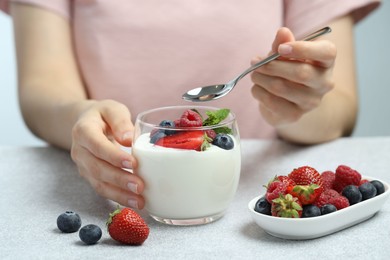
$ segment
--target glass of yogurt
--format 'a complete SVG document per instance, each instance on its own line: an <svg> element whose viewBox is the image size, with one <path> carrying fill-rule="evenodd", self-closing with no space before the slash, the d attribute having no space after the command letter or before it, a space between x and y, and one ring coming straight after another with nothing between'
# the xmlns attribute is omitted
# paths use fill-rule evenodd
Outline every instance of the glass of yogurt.
<svg viewBox="0 0 390 260"><path fill-rule="evenodd" d="M139 175L145 182L144 196L146 201L145 207L151 217L160 222L173 225L193 225L204 224L215 221L224 215L236 192L240 176L241 162L241 156L239 132L235 116L230 110L201 106L173 106L154 109L141 113L137 116L132 151L138 162L138 166L134 173Z"/></svg>

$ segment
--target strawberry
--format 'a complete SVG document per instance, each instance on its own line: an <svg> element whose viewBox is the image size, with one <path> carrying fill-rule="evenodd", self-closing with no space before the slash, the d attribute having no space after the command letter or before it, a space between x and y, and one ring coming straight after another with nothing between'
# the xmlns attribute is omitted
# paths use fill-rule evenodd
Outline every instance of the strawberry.
<svg viewBox="0 0 390 260"><path fill-rule="evenodd" d="M199 113L193 110L186 110L182 115L180 119L180 127L201 127L203 124L203 120Z"/></svg>
<svg viewBox="0 0 390 260"><path fill-rule="evenodd" d="M323 181L321 176L319 172L313 168L308 166L303 166L293 170L288 176L292 180L297 184L293 188L289 193L293 196L297 197L303 205L312 204L323 191Z"/></svg>
<svg viewBox="0 0 390 260"><path fill-rule="evenodd" d="M290 194L282 195L281 193L280 196L272 201L271 208L271 212L272 216L288 218L300 218L302 214L302 205L300 201L295 197L294 197Z"/></svg>
<svg viewBox="0 0 390 260"><path fill-rule="evenodd" d="M337 167L335 174L335 181L333 187L336 191L340 192L344 189L343 188L349 185L354 185L359 186L361 179L361 174L348 166L344 165L341 165Z"/></svg>
<svg viewBox="0 0 390 260"><path fill-rule="evenodd" d="M179 132L175 134L168 136L163 137L158 140L155 145L172 148L192 150L200 151L204 151L210 144L209 143L210 138L203 132L205 131L201 131L195 130L197 131L191 131Z"/></svg>
<svg viewBox="0 0 390 260"><path fill-rule="evenodd" d="M335 173L331 171L325 171L321 173L321 174L323 181L323 186L324 190L331 189L333 188L333 186L335 179Z"/></svg>
<svg viewBox="0 0 390 260"><path fill-rule="evenodd" d="M122 243L132 245L140 245L148 238L149 232L149 228L143 219L133 210L129 208L125 208L121 209L118 206L118 209L111 213L107 222L108 231L111 237L115 240Z"/></svg>
<svg viewBox="0 0 390 260"><path fill-rule="evenodd" d="M331 204L335 206L338 210L349 206L349 202L348 199L341 195L336 190L330 189L328 189L322 192L322 193L313 204L316 206L320 208L325 205L327 204Z"/></svg>

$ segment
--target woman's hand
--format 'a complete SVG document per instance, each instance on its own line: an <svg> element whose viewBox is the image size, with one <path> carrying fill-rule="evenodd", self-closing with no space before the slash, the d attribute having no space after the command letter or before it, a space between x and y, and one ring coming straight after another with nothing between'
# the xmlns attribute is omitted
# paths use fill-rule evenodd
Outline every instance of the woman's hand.
<svg viewBox="0 0 390 260"><path fill-rule="evenodd" d="M331 42L326 40L306 41L295 41L293 34L288 28L281 28L277 33L272 46L272 52L279 52L282 57L262 67L252 73L252 80L254 84L252 91L253 96L258 100L261 113L267 122L276 127L282 126L296 122L306 113L313 110L319 106L324 95L330 91L334 85L332 74L336 57L336 46ZM260 59L254 59L251 64L257 63Z"/></svg>
<svg viewBox="0 0 390 260"><path fill-rule="evenodd" d="M83 112L74 126L72 132L72 140L71 155L78 168L80 173L91 185L99 195L117 202L123 205L140 209L144 207L144 200L141 194L144 188L143 181L136 175L129 172L124 169L132 169L136 167L136 159L129 153L120 148L120 145L129 147L132 143L132 138L133 126L130 113L126 106L115 101L109 100L94 102L87 110Z"/></svg>

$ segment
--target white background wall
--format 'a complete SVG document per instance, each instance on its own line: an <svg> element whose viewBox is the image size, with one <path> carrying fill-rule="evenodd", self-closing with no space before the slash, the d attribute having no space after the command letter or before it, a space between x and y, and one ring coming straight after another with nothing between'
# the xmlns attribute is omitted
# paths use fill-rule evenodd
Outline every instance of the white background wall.
<svg viewBox="0 0 390 260"><path fill-rule="evenodd" d="M389 48L390 38L389 28L390 24L390 4L389 0L383 0L382 7L357 25L355 31L358 77L360 89L360 114L354 136L369 136L390 135L390 60ZM17 102L16 75L16 66L15 62L12 32L12 24L10 18L0 12L0 145L43 145L44 143L32 135L25 126L20 114Z"/></svg>

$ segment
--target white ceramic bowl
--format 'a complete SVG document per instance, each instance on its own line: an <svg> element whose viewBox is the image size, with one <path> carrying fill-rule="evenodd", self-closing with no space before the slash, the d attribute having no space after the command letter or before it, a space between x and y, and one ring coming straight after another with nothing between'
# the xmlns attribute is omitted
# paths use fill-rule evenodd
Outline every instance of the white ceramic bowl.
<svg viewBox="0 0 390 260"><path fill-rule="evenodd" d="M259 213L254 210L255 204L261 196L256 197L249 202L248 207L253 220L263 229L268 233L273 236L286 239L294 239L298 240L318 238L338 231L359 223L370 218L378 212L389 196L389 184L379 179L366 176L363 176L364 179L381 181L385 187L385 192L375 197L350 206L335 212L325 215L316 217L295 219L291 218L283 218L270 216Z"/></svg>

